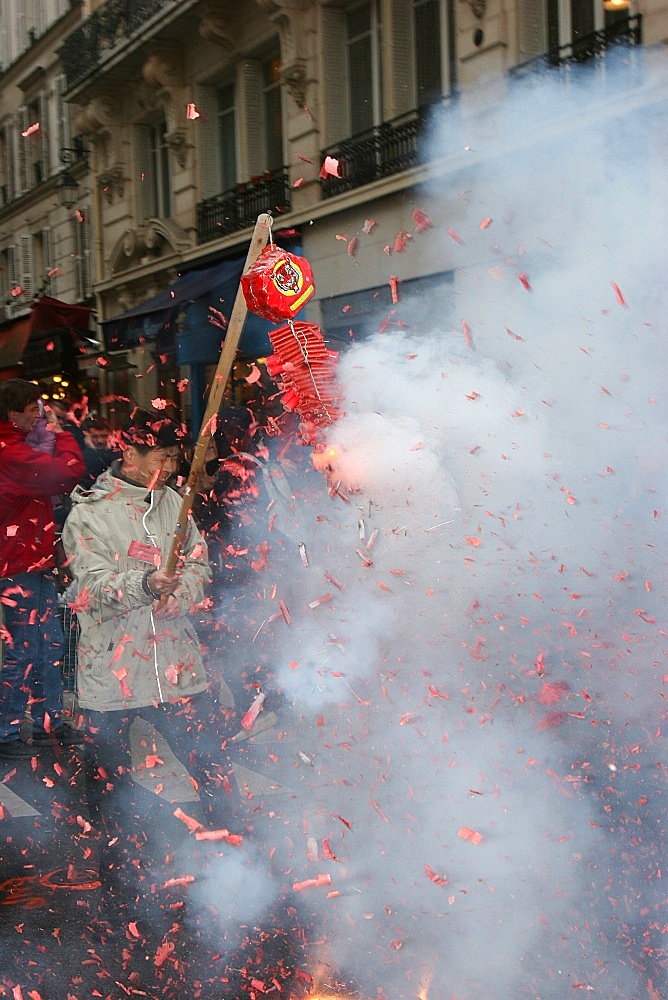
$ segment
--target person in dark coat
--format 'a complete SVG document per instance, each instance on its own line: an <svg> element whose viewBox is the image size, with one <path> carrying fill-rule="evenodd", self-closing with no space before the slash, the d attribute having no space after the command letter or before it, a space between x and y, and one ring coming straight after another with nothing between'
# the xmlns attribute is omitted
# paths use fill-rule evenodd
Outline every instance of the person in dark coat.
<svg viewBox="0 0 668 1000"><path fill-rule="evenodd" d="M115 449L111 446L112 430L108 421L102 416L91 415L82 420L81 427L84 438L83 458L86 468L86 472L79 485L87 489L93 485L100 474L110 467L113 461L121 456L121 449Z"/></svg>

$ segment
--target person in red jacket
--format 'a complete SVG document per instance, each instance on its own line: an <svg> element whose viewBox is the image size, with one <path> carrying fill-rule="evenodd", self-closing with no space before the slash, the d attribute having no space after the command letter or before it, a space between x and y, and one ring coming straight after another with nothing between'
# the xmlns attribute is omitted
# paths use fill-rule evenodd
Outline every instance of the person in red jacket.
<svg viewBox="0 0 668 1000"><path fill-rule="evenodd" d="M62 657L64 640L58 615L57 595L53 573L55 541L54 514L52 496L71 491L85 472L81 451L74 437L53 420L47 425L54 436L53 454L33 447L25 440L40 418L39 390L36 384L19 379L0 380L0 609L2 617L2 664L0 672L0 758L30 757L53 741L70 745L80 741L76 730L61 721L62 685L59 663ZM33 724L32 745L21 739L20 732L29 697Z"/></svg>

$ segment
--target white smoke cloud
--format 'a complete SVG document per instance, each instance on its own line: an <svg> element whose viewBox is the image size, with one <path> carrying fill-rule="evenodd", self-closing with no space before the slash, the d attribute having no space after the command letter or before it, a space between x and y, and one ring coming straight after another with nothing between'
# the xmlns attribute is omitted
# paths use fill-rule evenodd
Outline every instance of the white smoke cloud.
<svg viewBox="0 0 668 1000"><path fill-rule="evenodd" d="M290 837L288 883L328 873L331 885L306 887L294 898L316 922L313 962L322 962L324 986L340 977L362 996L515 1000L518 996L560 998L579 988L612 998L661 996L658 869L661 857L659 742L665 691L665 510L666 382L662 322L665 311L664 182L655 160L667 137L657 113L668 97L663 64L648 61L644 103L611 106L588 77L573 80L569 98L545 85L492 101L487 115L435 136L436 150L462 164L459 172L439 177L424 197L443 242L458 235L455 285L442 295L442 323L434 325L434 301L403 302L410 326L360 341L339 359L345 414L327 433L334 478L348 502L321 482L297 492L299 534L308 554L308 566L286 545L278 587L292 618L264 626L280 687L294 711L271 774L292 790L277 807ZM307 859L307 837L316 838L318 858ZM424 253L417 234L405 253ZM307 607L327 591L331 599Z"/></svg>

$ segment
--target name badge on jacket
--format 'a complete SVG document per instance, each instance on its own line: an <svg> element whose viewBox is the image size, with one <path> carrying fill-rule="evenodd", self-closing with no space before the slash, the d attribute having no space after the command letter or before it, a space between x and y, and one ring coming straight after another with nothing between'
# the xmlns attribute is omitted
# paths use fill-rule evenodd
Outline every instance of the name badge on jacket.
<svg viewBox="0 0 668 1000"><path fill-rule="evenodd" d="M160 566L161 554L161 549L157 546L135 540L133 540L128 549L128 556L135 558L140 561L156 566Z"/></svg>

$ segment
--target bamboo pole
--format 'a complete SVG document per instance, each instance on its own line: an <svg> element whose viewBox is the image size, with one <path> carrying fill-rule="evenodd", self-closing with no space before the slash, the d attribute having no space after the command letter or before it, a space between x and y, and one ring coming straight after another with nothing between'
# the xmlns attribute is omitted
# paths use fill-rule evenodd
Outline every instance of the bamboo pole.
<svg viewBox="0 0 668 1000"><path fill-rule="evenodd" d="M248 311L241 286L239 286L228 325L223 347L209 393L205 412L193 455L189 474L165 569L171 576L175 572L180 548L187 535L188 523L196 493L198 483L205 461L206 452L215 427L215 422L240 341L244 323ZM269 240L271 220L267 213L258 215L244 267L244 272L253 264Z"/></svg>

